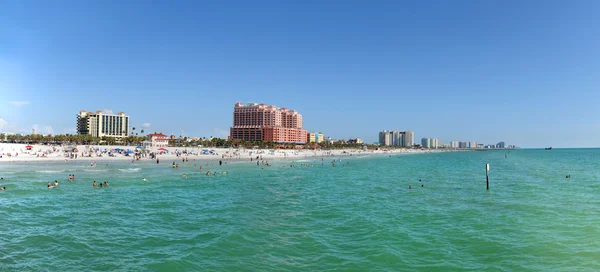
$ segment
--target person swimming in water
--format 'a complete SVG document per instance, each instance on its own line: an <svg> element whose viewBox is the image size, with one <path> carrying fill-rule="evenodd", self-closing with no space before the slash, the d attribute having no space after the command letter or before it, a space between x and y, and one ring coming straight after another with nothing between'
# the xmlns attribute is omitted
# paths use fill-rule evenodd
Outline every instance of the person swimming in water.
<svg viewBox="0 0 600 272"><path fill-rule="evenodd" d="M141 179L144 181L147 181L147 179L145 178Z"/></svg>
<svg viewBox="0 0 600 272"><path fill-rule="evenodd" d="M100 188L104 186L103 185L101 182L99 185Z"/></svg>
<svg viewBox="0 0 600 272"><path fill-rule="evenodd" d="M187 175L185 174L183 174L183 178L187 178Z"/></svg>
<svg viewBox="0 0 600 272"><path fill-rule="evenodd" d="M93 183L93 187L97 187L97 184L95 180Z"/></svg>
<svg viewBox="0 0 600 272"><path fill-rule="evenodd" d="M412 186L409 186L409 189L412 189Z"/></svg>
<svg viewBox="0 0 600 272"><path fill-rule="evenodd" d="M54 186L55 187L59 186L59 182L56 180L55 179Z"/></svg>
<svg viewBox="0 0 600 272"><path fill-rule="evenodd" d="M207 171L206 174L206 176L210 176L210 171Z"/></svg>
<svg viewBox="0 0 600 272"><path fill-rule="evenodd" d="M3 188L0 188L1 191L5 191L6 189L6 187L1 187Z"/></svg>
<svg viewBox="0 0 600 272"><path fill-rule="evenodd" d="M107 181L105 181L104 184L105 187L108 187L109 185Z"/></svg>

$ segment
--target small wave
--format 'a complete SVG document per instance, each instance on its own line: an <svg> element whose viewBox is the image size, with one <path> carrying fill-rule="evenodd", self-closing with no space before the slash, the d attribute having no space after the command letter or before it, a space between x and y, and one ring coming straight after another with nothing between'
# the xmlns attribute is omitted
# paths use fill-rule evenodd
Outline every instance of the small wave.
<svg viewBox="0 0 600 272"><path fill-rule="evenodd" d="M141 170L141 168L127 168L125 169L118 169L119 171L124 172L137 172Z"/></svg>
<svg viewBox="0 0 600 272"><path fill-rule="evenodd" d="M107 169L83 169L83 171L88 172L105 172L109 170Z"/></svg>
<svg viewBox="0 0 600 272"><path fill-rule="evenodd" d="M43 173L56 173L65 172L65 170L38 170L34 172Z"/></svg>

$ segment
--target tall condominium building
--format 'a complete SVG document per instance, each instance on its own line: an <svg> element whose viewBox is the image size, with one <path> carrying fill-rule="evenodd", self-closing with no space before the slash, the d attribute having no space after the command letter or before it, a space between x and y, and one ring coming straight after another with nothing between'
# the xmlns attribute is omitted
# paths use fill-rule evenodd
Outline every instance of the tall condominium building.
<svg viewBox="0 0 600 272"><path fill-rule="evenodd" d="M443 142L437 139L439 138L424 138L422 139L421 140L421 145L425 148L440 148L444 147L444 143L441 143Z"/></svg>
<svg viewBox="0 0 600 272"><path fill-rule="evenodd" d="M429 138L423 138L422 137L421 142L422 147L427 148L431 148L431 140L433 139Z"/></svg>
<svg viewBox="0 0 600 272"><path fill-rule="evenodd" d="M496 144L496 148L504 148L506 147L505 142L500 142Z"/></svg>
<svg viewBox="0 0 600 272"><path fill-rule="evenodd" d="M467 142L459 142L459 148L467 148Z"/></svg>
<svg viewBox="0 0 600 272"><path fill-rule="evenodd" d="M421 143L423 148L439 148L443 147L443 143L436 138L422 138Z"/></svg>
<svg viewBox="0 0 600 272"><path fill-rule="evenodd" d="M469 148L474 149L478 147L478 146L477 142L473 141L469 142Z"/></svg>
<svg viewBox="0 0 600 272"><path fill-rule="evenodd" d="M379 133L379 144L382 146L391 146L392 144L392 135L389 131L385 130L380 132Z"/></svg>
<svg viewBox="0 0 600 272"><path fill-rule="evenodd" d="M307 131L302 129L302 116L297 111L284 108L278 108L275 106L262 104L250 103L245 105L241 103L236 103L234 107L233 120L233 127L230 128L230 139L236 139L248 141L266 141L282 143L295 143L304 144L307 140Z"/></svg>
<svg viewBox="0 0 600 272"><path fill-rule="evenodd" d="M379 132L379 141L380 145L385 146L393 146L408 147L412 147L414 142L413 137L414 139L414 133L411 131L400 131L396 130L392 131L386 130Z"/></svg>
<svg viewBox="0 0 600 272"><path fill-rule="evenodd" d="M111 114L103 113L103 111L99 110L95 113L82 110L77 116L77 133L81 135L90 135L94 137L101 137L105 136L110 137L115 137L119 138L128 136L129 132L129 116L126 116L124 112L120 112L117 114Z"/></svg>
<svg viewBox="0 0 600 272"><path fill-rule="evenodd" d="M458 148L459 146L459 142L457 141L452 141L450 145L451 148Z"/></svg>
<svg viewBox="0 0 600 272"><path fill-rule="evenodd" d="M413 132L409 130L405 131L403 138L402 146L407 147L412 147L414 144L414 132Z"/></svg>
<svg viewBox="0 0 600 272"><path fill-rule="evenodd" d="M324 136L322 133L318 133L319 132L315 133L308 133L307 136L307 142L310 143L320 143L324 141Z"/></svg>

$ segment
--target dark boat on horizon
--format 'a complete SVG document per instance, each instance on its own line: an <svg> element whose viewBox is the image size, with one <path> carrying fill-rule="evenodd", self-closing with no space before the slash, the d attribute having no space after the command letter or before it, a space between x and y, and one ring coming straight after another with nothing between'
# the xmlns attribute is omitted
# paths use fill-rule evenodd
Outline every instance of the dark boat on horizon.
<svg viewBox="0 0 600 272"><path fill-rule="evenodd" d="M548 147L546 148L544 149L546 150L552 150L552 147Z"/></svg>

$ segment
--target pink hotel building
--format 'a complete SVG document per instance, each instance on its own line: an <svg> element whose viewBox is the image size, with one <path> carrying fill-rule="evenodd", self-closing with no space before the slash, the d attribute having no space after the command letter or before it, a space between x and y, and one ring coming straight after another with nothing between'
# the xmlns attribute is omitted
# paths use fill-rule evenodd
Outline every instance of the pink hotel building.
<svg viewBox="0 0 600 272"><path fill-rule="evenodd" d="M275 106L262 104L250 103L246 105L238 102L234 105L233 127L230 128L230 139L236 139L248 141L259 141L283 143L297 143L302 144L306 143L307 137L307 131L302 129L302 115L294 110L289 110L285 108L278 108Z"/></svg>

